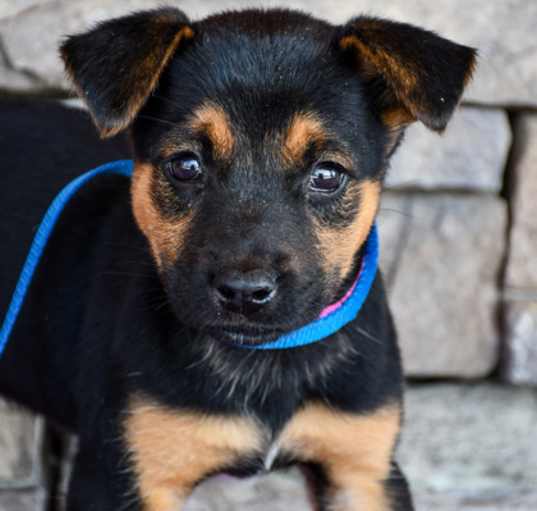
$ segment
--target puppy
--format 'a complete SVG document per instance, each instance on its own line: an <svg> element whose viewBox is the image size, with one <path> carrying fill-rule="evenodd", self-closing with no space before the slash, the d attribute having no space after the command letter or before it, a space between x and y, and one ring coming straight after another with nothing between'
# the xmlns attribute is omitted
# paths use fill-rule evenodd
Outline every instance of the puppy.
<svg viewBox="0 0 537 511"><path fill-rule="evenodd" d="M85 34L69 37L60 48L68 72L103 138L129 130L134 153L133 180L105 175L87 186L68 204L49 242L0 363L0 390L79 434L80 443L67 501L68 511L177 511L200 480L220 472L247 474L293 464L304 466L311 473L317 509L335 511L408 511L413 509L407 484L393 457L401 425L403 380L397 341L381 278L378 273L355 320L315 342L284 349L270 349L273 341L317 320L330 304L344 302L364 267L385 173L406 126L417 120L436 131L443 131L474 69L475 51L410 25L362 16L337 27L302 13L285 10L227 12L193 23L178 9L162 8L104 22ZM32 162L31 168L9 168L3 173L2 204L6 211L21 211L19 189L36 198L56 192L58 181L39 171L41 161ZM1 257L7 262L2 279L17 273L20 250L14 217L3 215L1 222L14 241L5 246ZM57 172L65 183L75 174L68 162ZM12 291L3 289L5 305Z"/></svg>

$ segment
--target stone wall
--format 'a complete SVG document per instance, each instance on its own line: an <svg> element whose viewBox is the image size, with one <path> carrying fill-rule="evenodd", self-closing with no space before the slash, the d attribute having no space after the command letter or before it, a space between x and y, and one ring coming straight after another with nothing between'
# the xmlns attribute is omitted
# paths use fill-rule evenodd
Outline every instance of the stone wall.
<svg viewBox="0 0 537 511"><path fill-rule="evenodd" d="M307 10L338 23L362 11L423 25L453 39L479 48L480 56L476 77L444 136L438 136L417 125L408 129L405 143L394 157L379 217L382 241L382 262L400 335L406 373L416 381L450 379L451 383L413 383L408 392L407 424L400 454L416 490L419 510L494 509L528 511L537 507L536 453L530 433L535 426L537 371L537 46L534 32L537 25L537 2L530 0L485 1L431 0L292 0L284 5ZM101 19L164 3L159 0L0 0L0 94L31 94L66 98L69 90L55 49L63 35L81 30ZM0 511L56 509L57 482L61 472L50 455L44 422L10 405L0 404ZM238 509L275 509L275 495L284 492L282 509L300 509L301 492L279 477L261 491L254 481L229 499L237 504L225 504L217 482L205 492L205 504L195 509L217 510ZM254 1L169 1L197 18L221 8L257 5ZM476 379L496 382L475 384Z"/></svg>
<svg viewBox="0 0 537 511"><path fill-rule="evenodd" d="M45 508L48 490L48 486L45 479L46 475L44 453L44 422L42 418L36 417L14 405L0 401L0 511L43 511Z"/></svg>

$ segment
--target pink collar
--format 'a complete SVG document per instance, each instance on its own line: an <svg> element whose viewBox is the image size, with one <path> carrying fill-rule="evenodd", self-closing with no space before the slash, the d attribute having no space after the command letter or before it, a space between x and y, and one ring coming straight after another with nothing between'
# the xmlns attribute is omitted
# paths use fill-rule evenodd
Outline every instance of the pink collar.
<svg viewBox="0 0 537 511"><path fill-rule="evenodd" d="M364 264L363 260L361 264L360 270L357 277L351 286L342 298L335 302L327 306L320 312L319 319L323 318L332 313L341 307L350 297L354 291L362 274Z"/></svg>

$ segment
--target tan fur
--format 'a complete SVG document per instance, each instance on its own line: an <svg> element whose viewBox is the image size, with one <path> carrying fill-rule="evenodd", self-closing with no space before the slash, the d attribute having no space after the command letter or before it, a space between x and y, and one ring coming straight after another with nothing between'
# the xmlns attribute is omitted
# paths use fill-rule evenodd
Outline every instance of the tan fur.
<svg viewBox="0 0 537 511"><path fill-rule="evenodd" d="M131 188L131 197L134 216L139 227L149 241L152 253L160 267L165 262L173 263L177 258L182 246L184 238L189 226L191 217L190 212L178 219L171 221L162 217L154 204L151 190L154 168L149 164L136 163Z"/></svg>
<svg viewBox="0 0 537 511"><path fill-rule="evenodd" d="M138 396L132 399L124 425L125 435L144 506L144 511L180 511L185 498L189 495L194 485L206 475L237 462L239 458L255 454L261 451L266 442L266 438L258 424L252 418L209 415L192 412L172 410L153 403L145 397Z"/></svg>
<svg viewBox="0 0 537 511"><path fill-rule="evenodd" d="M189 123L192 130L196 132L205 132L212 142L214 150L217 156L224 159L230 158L233 152L235 144L235 139L229 118L227 114L221 106L210 103L205 103L193 112Z"/></svg>
<svg viewBox="0 0 537 511"><path fill-rule="evenodd" d="M470 63L468 68L466 71L463 81L463 86L466 88L472 79L475 71L477 67L477 59L473 58Z"/></svg>
<svg viewBox="0 0 537 511"><path fill-rule="evenodd" d="M312 112L295 114L290 123L284 138L282 149L283 158L285 162L292 165L301 164L304 153L310 143L320 143L326 139L326 132L319 118Z"/></svg>
<svg viewBox="0 0 537 511"><path fill-rule="evenodd" d="M408 117L413 121L417 120L419 107L412 99L417 86L417 78L416 74L412 69L409 63L401 64L393 55L381 48L375 48L364 43L355 35L344 36L340 41L340 46L342 49L355 48L358 52L361 58L360 63L363 72L372 77L378 74L382 75L388 82L392 84L392 89L397 98L407 110Z"/></svg>
<svg viewBox="0 0 537 511"><path fill-rule="evenodd" d="M143 396L135 396L131 400L124 424L124 434L145 511L179 511L195 485L206 475L225 468L245 457L266 455L269 443L268 433L253 418L207 415L185 410L174 410L155 403ZM358 415L332 410L323 404L313 403L298 411L283 429L277 441L280 450L292 455L299 461L319 463L326 469L331 486L331 511L354 511L361 508L370 511L388 511L390 507L384 484L390 474L390 462L400 426L400 409L398 404L388 405L368 415Z"/></svg>
<svg viewBox="0 0 537 511"><path fill-rule="evenodd" d="M388 142L385 150L385 154L390 154L395 145L399 139L399 136L402 130L416 120L405 107L395 107L384 111L381 115L381 119L383 123L388 129Z"/></svg>
<svg viewBox="0 0 537 511"><path fill-rule="evenodd" d="M407 62L404 66L393 55L381 48L374 48L364 43L357 37L352 35L341 38L340 47L347 50L350 46L356 48L362 58L361 64L365 66L365 71L374 74L380 73L390 81L398 86L395 92L399 95L406 97L413 91L417 84L417 78Z"/></svg>
<svg viewBox="0 0 537 511"><path fill-rule="evenodd" d="M384 484L390 473L390 463L400 426L400 407L396 404L387 406L369 415L354 415L333 410L322 404L310 404L297 413L281 434L280 443L282 449L290 452L303 461L319 462L325 467L330 483L335 487L331 495L331 511L387 511L391 508Z"/></svg>
<svg viewBox="0 0 537 511"><path fill-rule="evenodd" d="M372 77L378 74L382 74L397 85L394 92L399 95L399 99L403 105L390 108L381 113L381 118L384 124L388 127L391 137L390 146L395 142L399 131L416 120L414 113L408 109L406 98L418 84L415 76L408 67L404 67L392 56L388 53L379 49L374 49L366 45L356 36L350 35L341 39L340 46L343 49L354 48L358 51L361 58L360 64L363 72ZM387 152L392 148L389 146Z"/></svg>
<svg viewBox="0 0 537 511"><path fill-rule="evenodd" d="M382 113L381 118L385 126L386 126L392 131L398 131L414 121L414 119L410 113L406 109L399 107L395 107Z"/></svg>
<svg viewBox="0 0 537 511"><path fill-rule="evenodd" d="M365 241L372 225L379 206L381 187L380 182L367 180L360 183L351 183L348 187L343 203L339 208L352 209L358 207L358 211L354 216L354 220L345 228L335 228L327 226L316 220L315 224L321 254L324 259L325 274L330 275L337 269L341 279L347 276L352 267L355 255Z"/></svg>

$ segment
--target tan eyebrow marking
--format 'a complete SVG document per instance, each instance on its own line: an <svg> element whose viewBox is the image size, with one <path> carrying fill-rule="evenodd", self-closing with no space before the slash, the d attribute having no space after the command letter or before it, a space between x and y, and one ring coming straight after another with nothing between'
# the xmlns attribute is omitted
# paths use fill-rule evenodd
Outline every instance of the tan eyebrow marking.
<svg viewBox="0 0 537 511"><path fill-rule="evenodd" d="M320 120L314 113L310 112L298 113L293 116L286 132L282 148L282 153L284 161L290 164L301 162L308 146L312 143L322 143L327 137L327 133Z"/></svg>
<svg viewBox="0 0 537 511"><path fill-rule="evenodd" d="M228 115L222 107L212 103L204 103L193 112L189 122L190 127L193 131L206 133L213 145L216 155L222 158L228 158L232 155L235 145L235 140Z"/></svg>

